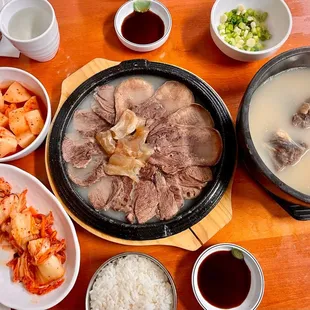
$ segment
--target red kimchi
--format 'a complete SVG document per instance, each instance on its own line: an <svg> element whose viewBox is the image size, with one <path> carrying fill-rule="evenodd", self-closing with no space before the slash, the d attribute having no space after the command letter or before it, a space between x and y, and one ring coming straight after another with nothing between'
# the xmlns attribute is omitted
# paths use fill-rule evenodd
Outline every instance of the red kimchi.
<svg viewBox="0 0 310 310"><path fill-rule="evenodd" d="M65 250L66 244L64 239L58 240L57 233L53 228L54 219L52 212L46 215L38 213L33 207L27 207L26 199L27 189L19 194L13 193L10 184L0 177L0 243L8 243L15 253L13 259L6 264L13 270L13 282L22 282L26 289L31 293L41 295L45 294L58 287L64 282L64 276L65 272L63 264L66 260Z"/></svg>

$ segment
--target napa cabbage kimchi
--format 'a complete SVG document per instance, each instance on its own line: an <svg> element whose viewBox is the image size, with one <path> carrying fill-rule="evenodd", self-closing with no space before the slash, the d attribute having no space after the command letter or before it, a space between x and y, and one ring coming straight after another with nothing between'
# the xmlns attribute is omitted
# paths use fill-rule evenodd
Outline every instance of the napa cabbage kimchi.
<svg viewBox="0 0 310 310"><path fill-rule="evenodd" d="M15 253L13 258L7 264L12 270L14 282L22 282L26 289L31 293L39 295L43 295L60 286L64 281L64 276L65 272L64 265L66 258L65 252L66 244L64 239L58 240L57 233L53 228L54 219L52 212L46 215L38 213L33 207L27 207L26 199L27 189L19 194L12 193L11 185L2 178L0 178L0 244L3 246L10 246Z"/></svg>

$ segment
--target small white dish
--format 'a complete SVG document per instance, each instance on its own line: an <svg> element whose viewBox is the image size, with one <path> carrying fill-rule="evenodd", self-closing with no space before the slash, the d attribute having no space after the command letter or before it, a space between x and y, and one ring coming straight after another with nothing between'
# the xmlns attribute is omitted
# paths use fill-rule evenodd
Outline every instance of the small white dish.
<svg viewBox="0 0 310 310"><path fill-rule="evenodd" d="M27 205L32 206L40 212L46 214L52 210L55 221L53 226L58 233L59 238L65 238L67 247L66 248L67 259L65 263L65 282L58 288L45 295L40 296L31 294L24 289L23 285L12 281L12 274L11 269L5 265L12 257L13 253L0 248L0 287L5 289L0 289L0 303L13 309L26 310L37 310L48 309L56 305L66 297L73 287L76 281L78 275L80 264L80 248L75 228L71 220L59 202L47 189L40 181L28 173L20 169L10 165L0 164L0 176L10 183L13 191L18 193L25 189L28 189L27 196Z"/></svg>
<svg viewBox="0 0 310 310"><path fill-rule="evenodd" d="M134 0L131 0L126 2L120 7L115 16L114 21L114 27L117 35L122 44L128 48L135 51L140 52L148 52L156 49L163 45L167 40L170 34L172 26L172 19L169 10L160 2L156 0L151 0L151 5L150 10L156 14L161 18L163 22L165 27L165 31L163 37L157 41L149 44L137 44L130 41L124 38L122 34L121 28L125 18L133 12L134 10L133 6ZM143 27L143 25L140 26Z"/></svg>
<svg viewBox="0 0 310 310"><path fill-rule="evenodd" d="M210 28L212 39L217 46L223 53L232 58L239 61L249 62L263 59L272 55L287 41L292 29L292 15L288 6L283 0L229 0L231 1L223 0L217 0L214 4L211 11L211 17ZM256 52L244 51L230 45L221 37L217 28L220 23L220 16L227 12L237 8L241 3L246 9L250 8L263 11L269 14L266 23L273 38L264 42L266 49Z"/></svg>
<svg viewBox="0 0 310 310"><path fill-rule="evenodd" d="M18 152L8 156L0 158L0 163L8 162L22 158L26 156L36 150L42 143L46 137L48 132L51 121L51 105L50 100L48 94L46 90L40 81L35 77L29 73L20 69L9 67L0 67L0 84L5 84L8 82L17 81L35 94L39 96L43 103L46 107L46 118L44 126L42 130L35 140L26 148Z"/></svg>
<svg viewBox="0 0 310 310"><path fill-rule="evenodd" d="M4 36L23 54L30 58L40 62L45 62L54 58L59 48L60 42L60 38L59 29L54 9L53 8L49 1L43 0L11 0L3 7L0 13L0 29ZM11 18L20 11L29 8L34 8L42 10L48 14L46 18L49 26L43 33L38 36L31 39L23 40L11 36L8 29ZM31 27L36 27L35 22Z"/></svg>
<svg viewBox="0 0 310 310"><path fill-rule="evenodd" d="M250 270L251 274L251 285L250 290L247 297L241 305L231 309L238 310L252 310L256 309L259 305L262 299L264 292L264 278L262 270L258 262L254 256L249 252L245 249L237 245L229 243L222 243L210 247L201 254L196 261L192 273L192 286L194 294L197 300L203 309L212 310L222 310L214 306L205 300L202 295L199 289L198 284L198 271L199 267L206 257L213 253L220 251L230 251L233 249L237 249L243 253L245 262Z"/></svg>

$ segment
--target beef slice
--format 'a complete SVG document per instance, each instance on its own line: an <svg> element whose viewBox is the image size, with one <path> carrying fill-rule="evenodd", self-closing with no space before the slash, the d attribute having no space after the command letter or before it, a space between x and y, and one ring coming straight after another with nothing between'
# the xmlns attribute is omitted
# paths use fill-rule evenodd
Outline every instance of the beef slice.
<svg viewBox="0 0 310 310"><path fill-rule="evenodd" d="M82 136L87 137L94 137L96 133L101 131L108 130L110 126L110 124L108 123L92 111L88 110L77 110L74 114L73 123L74 127Z"/></svg>
<svg viewBox="0 0 310 310"><path fill-rule="evenodd" d="M73 138L68 135L66 135L62 143L62 152L64 160L68 163L71 163L73 167L78 168L85 168L91 160L93 155L97 155L102 153L102 152L94 139L90 138Z"/></svg>
<svg viewBox="0 0 310 310"><path fill-rule="evenodd" d="M82 187L87 187L99 181L99 179L105 176L104 167L106 163L106 158L102 155L96 155L98 156L93 156L86 168L83 168L79 169L72 166L74 165L68 164L67 168L69 179L70 177L71 181L78 185Z"/></svg>
<svg viewBox="0 0 310 310"><path fill-rule="evenodd" d="M112 125L116 124L115 123L115 108L114 93L115 89L114 86L110 85L102 85L104 86L97 87L95 90L94 95L93 95L95 100L93 104L92 105L92 109L96 114L102 118L107 122Z"/></svg>
<svg viewBox="0 0 310 310"><path fill-rule="evenodd" d="M116 89L114 94L116 115L115 119L115 123L117 122L125 110L129 109L135 111L139 106L150 98L154 94L154 90L152 85L141 78L129 78L118 85Z"/></svg>
<svg viewBox="0 0 310 310"><path fill-rule="evenodd" d="M133 202L134 212L138 222L140 224L146 223L148 221L158 214L158 197L157 190L153 182L146 180L140 180L135 186L133 194Z"/></svg>
<svg viewBox="0 0 310 310"><path fill-rule="evenodd" d="M190 105L194 102L194 97L191 91L184 85L178 82L174 81L168 81L158 88L154 95L147 101L138 107L134 108L134 112L139 116L147 120L146 126L150 127L154 127L160 119L169 115L173 113L182 107Z"/></svg>
<svg viewBox="0 0 310 310"><path fill-rule="evenodd" d="M157 191L158 199L158 204L159 218L162 220L167 220L172 218L179 210L179 209L174 197L174 193L170 190L169 185L167 185L166 181L163 175L158 171L155 175L155 183Z"/></svg>
<svg viewBox="0 0 310 310"><path fill-rule="evenodd" d="M153 134L148 136L147 142L155 148L155 153L150 157L149 161L150 163L159 167L165 172L169 174L173 174L189 166L212 166L218 163L221 156L223 147L221 136L216 129L207 127L205 128L199 128L194 126L184 125L177 125L173 127L168 126Z"/></svg>

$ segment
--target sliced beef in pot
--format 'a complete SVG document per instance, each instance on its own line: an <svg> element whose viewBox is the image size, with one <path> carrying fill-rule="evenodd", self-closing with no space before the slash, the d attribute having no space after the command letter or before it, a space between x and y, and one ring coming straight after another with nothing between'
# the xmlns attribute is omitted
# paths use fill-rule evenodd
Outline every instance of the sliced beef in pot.
<svg viewBox="0 0 310 310"><path fill-rule="evenodd" d="M92 105L92 109L96 114L102 118L107 122L112 125L116 124L115 123L115 110L114 93L115 89L114 86L110 85L102 85L104 86L97 87L95 90L94 97L95 101Z"/></svg>
<svg viewBox="0 0 310 310"><path fill-rule="evenodd" d="M154 180L154 176L156 172L157 171L158 171L157 167L148 163L145 166L140 169L139 174L139 179L148 180L153 181Z"/></svg>
<svg viewBox="0 0 310 310"><path fill-rule="evenodd" d="M125 110L129 109L135 111L139 106L150 98L154 94L154 90L152 85L143 79L139 78L129 78L118 85L116 89L114 94L115 104L115 108L116 114L115 123L117 122Z"/></svg>
<svg viewBox="0 0 310 310"><path fill-rule="evenodd" d="M197 104L192 104L181 108L172 114L167 117L160 120L156 126L152 128L151 135L153 135L159 131L163 128L168 126L172 127L176 125L190 125L198 127L214 127L214 122L209 112L201 106Z"/></svg>
<svg viewBox="0 0 310 310"><path fill-rule="evenodd" d="M211 181L213 177L211 169L209 167L201 166L191 166L182 170L171 176L171 175L166 177L168 185L172 186L176 183L179 191L174 190L174 193L179 193L183 199L192 199L198 196L204 186L206 186L207 182Z"/></svg>
<svg viewBox="0 0 310 310"><path fill-rule="evenodd" d="M287 167L287 166L291 166L297 164L309 149L308 145L302 142L295 142L285 131L279 130L274 134L270 140L266 145L271 153L271 157L275 166L276 170L281 171Z"/></svg>
<svg viewBox="0 0 310 310"><path fill-rule="evenodd" d="M90 188L88 196L91 203L95 209L100 210L109 210L109 209L122 212L126 214L132 212L131 202L130 198L133 185L132 181L128 178L105 176L97 183Z"/></svg>
<svg viewBox="0 0 310 310"><path fill-rule="evenodd" d="M102 178L101 178L99 182L98 182L89 189L88 197L91 203L94 207L95 209L100 210L105 210L106 208L107 202L112 198L109 198L113 195L113 191L116 189L113 186L114 177L111 177L107 176Z"/></svg>
<svg viewBox="0 0 310 310"><path fill-rule="evenodd" d="M181 186L202 188L205 184L213 179L212 172L210 168L209 167L201 166L192 166L183 170L177 174Z"/></svg>
<svg viewBox="0 0 310 310"><path fill-rule="evenodd" d="M174 195L174 197L177 207L180 209L184 204L183 194L181 186L177 183L175 181L172 185L169 181L169 179L166 179L167 183L169 187L169 189Z"/></svg>
<svg viewBox="0 0 310 310"><path fill-rule="evenodd" d="M152 97L147 101L133 110L137 115L147 120L146 125L154 127L158 120L171 114L183 107L192 104L194 101L194 97L191 91L184 85L178 82L174 81L168 81L158 88L153 97Z"/></svg>
<svg viewBox="0 0 310 310"><path fill-rule="evenodd" d="M309 129L310 127L310 102L306 102L304 103L303 103L297 113L293 115L292 122L294 126L299 127L305 129ZM308 100L310 101L310 99Z"/></svg>
<svg viewBox="0 0 310 310"><path fill-rule="evenodd" d="M163 175L158 171L155 175L155 183L157 191L159 205L158 203L159 216L161 220L167 220L173 217L179 210L179 209L176 202L174 197L174 193L170 190Z"/></svg>
<svg viewBox="0 0 310 310"><path fill-rule="evenodd" d="M221 156L223 147L221 137L218 131L213 128L200 128L193 126L184 126L178 125L173 127L166 127L155 134L148 137L147 142L155 148L155 152L149 160L150 163L159 167L166 173L173 174L189 166L213 166L218 162Z"/></svg>
<svg viewBox="0 0 310 310"><path fill-rule="evenodd" d="M146 180L147 181L141 180L135 185L135 188L133 194L133 202L134 212L139 224L145 223L151 219L158 214L158 196L156 188L153 182Z"/></svg>
<svg viewBox="0 0 310 310"><path fill-rule="evenodd" d="M66 135L62 143L62 154L64 159L67 163L71 163L75 168L85 168L90 161L91 161L92 155L97 155L102 153L102 152L94 139L90 138L83 138L71 137L70 135Z"/></svg>
<svg viewBox="0 0 310 310"><path fill-rule="evenodd" d="M110 125L110 124L97 115L92 111L88 110L78 110L74 113L74 117L73 121L74 127L82 136L87 137L94 137L96 133L105 130L109 129Z"/></svg>
<svg viewBox="0 0 310 310"><path fill-rule="evenodd" d="M197 197L201 192L201 188L190 187L182 186L182 194L184 199L193 199Z"/></svg>
<svg viewBox="0 0 310 310"><path fill-rule="evenodd" d="M98 156L93 156L86 168L80 168L82 169L75 168L70 164L68 164L68 175L72 182L82 187L87 187L97 182L101 177L105 176L104 167L106 163L106 158L102 155L96 155Z"/></svg>
<svg viewBox="0 0 310 310"><path fill-rule="evenodd" d="M191 125L201 127L214 127L214 121L210 113L210 112L200 105L195 103L188 106L183 107L176 111L172 114L168 116L168 122L173 125L179 124L180 125Z"/></svg>

